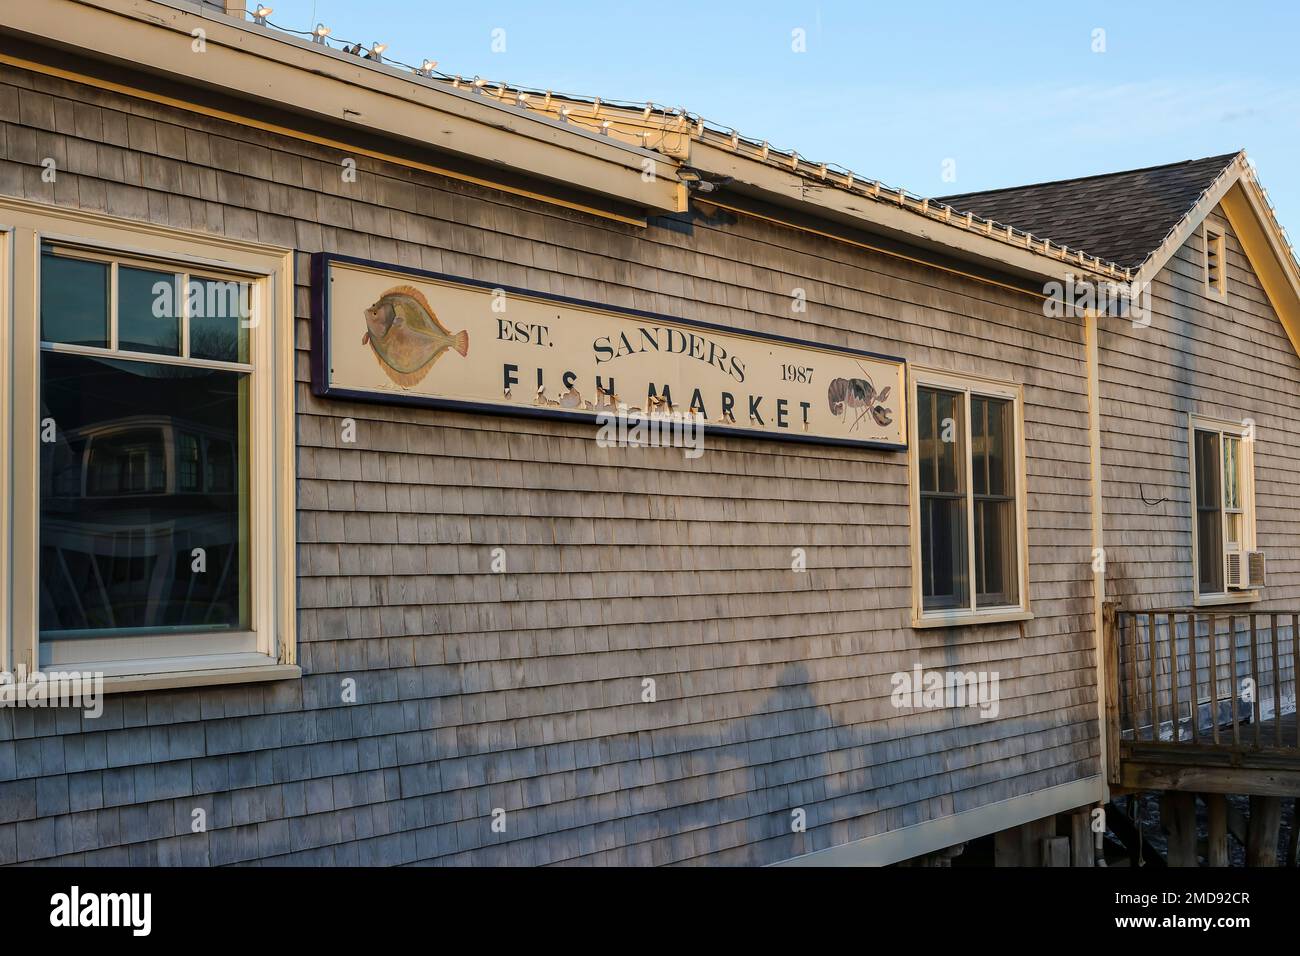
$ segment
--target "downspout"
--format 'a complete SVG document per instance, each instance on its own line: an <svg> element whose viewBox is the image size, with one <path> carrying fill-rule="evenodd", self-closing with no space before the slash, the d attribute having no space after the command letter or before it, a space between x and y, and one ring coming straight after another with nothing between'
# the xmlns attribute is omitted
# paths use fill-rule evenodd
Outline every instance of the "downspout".
<svg viewBox="0 0 1300 956"><path fill-rule="evenodd" d="M1101 446L1098 321L1098 310L1086 309L1083 316L1087 367L1089 452L1090 470L1094 637L1096 657L1097 712L1099 736L1099 750L1102 781L1098 798L1103 805L1109 801L1108 738L1106 719L1106 659L1104 630L1105 570Z"/></svg>

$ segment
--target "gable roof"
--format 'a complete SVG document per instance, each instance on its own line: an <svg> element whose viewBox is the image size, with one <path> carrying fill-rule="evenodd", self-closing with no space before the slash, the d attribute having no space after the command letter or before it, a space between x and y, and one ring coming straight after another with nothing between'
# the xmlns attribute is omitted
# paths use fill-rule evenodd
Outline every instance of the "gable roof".
<svg viewBox="0 0 1300 956"><path fill-rule="evenodd" d="M937 200L959 210L1012 225L1034 234L1115 262L1132 270L1141 267L1239 156L1237 152L1200 159L1119 172L986 191L944 196Z"/></svg>
<svg viewBox="0 0 1300 956"><path fill-rule="evenodd" d="M944 197L939 201L1016 224L1021 228L1048 235L1058 242L1082 245L1123 265L1136 288L1152 281L1216 206L1223 210L1298 354L1300 350L1300 263L1244 150L1231 154L1109 174Z"/></svg>

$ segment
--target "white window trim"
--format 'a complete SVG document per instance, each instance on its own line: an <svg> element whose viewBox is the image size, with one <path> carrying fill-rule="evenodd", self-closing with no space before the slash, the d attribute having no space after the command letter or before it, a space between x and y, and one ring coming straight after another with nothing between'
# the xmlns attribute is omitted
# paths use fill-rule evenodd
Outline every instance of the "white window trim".
<svg viewBox="0 0 1300 956"><path fill-rule="evenodd" d="M1225 591L1201 594L1199 578L1199 536L1196 513L1195 433L1199 430L1231 434L1239 438L1242 474L1242 535L1241 550L1245 552L1257 548L1254 441L1246 438L1247 429L1242 423L1193 414L1189 414L1187 427L1189 492L1189 505L1192 547L1191 576L1192 582L1193 606L1213 606L1247 604L1259 601L1261 597L1259 590L1233 592L1226 590L1226 572L1225 568ZM1222 532L1226 555L1226 526ZM1220 445L1220 460L1217 467L1222 468L1222 445Z"/></svg>
<svg viewBox="0 0 1300 956"><path fill-rule="evenodd" d="M967 398L963 403L968 444L965 459L967 495L973 488L969 447L971 394L1010 399L1013 404L1016 492L1018 604L975 609L974 562L974 509L967 506L968 579L971 583L971 608L923 611L918 424L916 411L910 415L908 448L911 550L912 554L912 628L944 627L1031 620L1033 616L1028 590L1027 494L1023 388L1019 384L918 366L909 365L909 408L917 410L918 387L927 386L962 392Z"/></svg>
<svg viewBox="0 0 1300 956"><path fill-rule="evenodd" d="M10 386L13 292L10 278L13 273L13 229L0 221L0 673L12 673L12 625L13 611L10 554L12 546L12 433L9 426L12 420Z"/></svg>
<svg viewBox="0 0 1300 956"><path fill-rule="evenodd" d="M1208 219L1203 222L1201 227L1203 254L1202 259L1205 296L1220 301L1226 301L1228 286L1226 255L1226 231L1222 225L1211 223ZM1217 289L1210 281L1209 258L1211 244L1216 245L1219 262L1219 285Z"/></svg>
<svg viewBox="0 0 1300 956"><path fill-rule="evenodd" d="M41 656L38 621L39 595L39 370L40 366L39 273L42 242L64 243L120 254L245 275L260 286L259 311L249 331L250 362L256 367L252 383L250 433L251 649L236 651L228 640L212 642L196 633L186 656L141 657L137 638L103 639L115 646L103 659L48 664L57 669L103 672L107 691L276 679L301 675L296 663L296 523L293 307L293 253L290 249L216 237L0 196L0 290L0 493L9 504L0 522L0 602L9 610L0 617L0 658L6 671L36 672Z"/></svg>

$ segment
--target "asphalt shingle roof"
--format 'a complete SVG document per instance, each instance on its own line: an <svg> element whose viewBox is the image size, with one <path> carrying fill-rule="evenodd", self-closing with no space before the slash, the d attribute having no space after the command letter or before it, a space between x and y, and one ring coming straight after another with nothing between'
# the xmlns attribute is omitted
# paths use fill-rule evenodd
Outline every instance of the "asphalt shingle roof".
<svg viewBox="0 0 1300 956"><path fill-rule="evenodd" d="M963 213L967 212L1011 226L1134 269L1156 250L1169 231L1190 211L1201 195L1239 154L1233 153L1147 168L1030 185L941 197L937 199Z"/></svg>

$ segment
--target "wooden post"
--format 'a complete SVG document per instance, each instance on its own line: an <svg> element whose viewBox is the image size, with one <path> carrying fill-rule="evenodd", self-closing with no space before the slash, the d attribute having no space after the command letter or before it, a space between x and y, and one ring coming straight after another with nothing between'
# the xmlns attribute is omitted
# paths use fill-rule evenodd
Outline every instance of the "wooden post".
<svg viewBox="0 0 1300 956"><path fill-rule="evenodd" d="M1274 733L1274 745L1281 746L1283 737L1282 732L1283 727L1281 697L1281 669L1279 663L1279 636L1277 618L1277 614L1273 613L1270 620L1270 627L1272 658L1272 681L1274 701L1273 719Z"/></svg>
<svg viewBox="0 0 1300 956"><path fill-rule="evenodd" d="M1198 867L1196 821L1194 796L1190 793L1174 791L1163 794L1160 801L1162 821L1168 836L1168 864L1172 867Z"/></svg>
<svg viewBox="0 0 1300 956"><path fill-rule="evenodd" d="M1228 638L1230 673L1230 688L1231 694L1230 709L1232 728L1233 745L1239 752L1241 744L1239 723L1240 719L1238 699L1240 693L1237 672L1237 648L1236 644L1237 634L1236 625L1237 617L1229 614L1229 631Z"/></svg>
<svg viewBox="0 0 1300 956"><path fill-rule="evenodd" d="M1120 653L1119 618L1117 602L1106 602L1103 607L1103 627L1105 695L1104 704L1106 719L1106 738L1107 778L1111 784L1118 784L1120 777Z"/></svg>
<svg viewBox="0 0 1300 956"><path fill-rule="evenodd" d="M1127 678L1129 705L1128 717L1132 731L1132 741L1137 742L1139 735L1139 702L1140 669L1138 657L1138 627L1139 615L1135 613L1120 616L1121 632L1124 628L1124 620L1127 616L1130 645Z"/></svg>
<svg viewBox="0 0 1300 956"><path fill-rule="evenodd" d="M1251 711L1251 719L1254 724L1255 736L1255 746L1257 750L1261 745L1261 726L1262 706L1260 702L1261 684L1257 649L1258 637L1256 614L1251 613L1249 617L1251 647L1250 652L1250 660L1252 688Z"/></svg>
<svg viewBox="0 0 1300 956"><path fill-rule="evenodd" d="M1070 839L1066 837L1049 837L1041 840L1041 856L1040 865L1044 867L1070 867Z"/></svg>
<svg viewBox="0 0 1300 956"><path fill-rule="evenodd" d="M1156 615L1152 612L1148 617L1149 688L1150 695L1151 741L1159 741L1158 665L1157 642L1157 634L1158 628Z"/></svg>
<svg viewBox="0 0 1300 956"><path fill-rule="evenodd" d="M1095 862L1094 849L1094 836L1091 830L1091 810L1083 810L1070 815L1070 850L1071 860L1070 865L1074 867L1093 867Z"/></svg>
<svg viewBox="0 0 1300 956"><path fill-rule="evenodd" d="M1172 727L1172 741L1177 744L1180 738L1179 727L1178 684L1179 680L1176 615L1171 612L1168 616L1168 630L1170 649L1170 707Z"/></svg>
<svg viewBox="0 0 1300 956"><path fill-rule="evenodd" d="M1043 865L1044 856L1043 843L1056 837L1056 817L1051 816L1001 831L994 835L995 867L1035 867ZM1068 867L1068 845L1066 853Z"/></svg>
<svg viewBox="0 0 1300 956"><path fill-rule="evenodd" d="M1018 827L997 832L994 836L994 867L1019 867L1025 865L1021 853L1021 842L1020 833Z"/></svg>
<svg viewBox="0 0 1300 956"><path fill-rule="evenodd" d="M1254 867L1277 867L1277 851L1281 809L1281 798L1251 795L1250 800L1251 811L1250 815L1247 845L1247 865Z"/></svg>
<svg viewBox="0 0 1300 956"><path fill-rule="evenodd" d="M1208 814L1208 835L1207 864L1212 867L1226 867L1230 865L1228 846L1228 819L1226 798L1223 794L1211 793L1204 796Z"/></svg>
<svg viewBox="0 0 1300 956"><path fill-rule="evenodd" d="M1215 745L1219 745L1218 692L1219 670L1217 652L1217 618L1215 614L1209 615L1211 676L1210 677L1212 729L1212 740Z"/></svg>
<svg viewBox="0 0 1300 956"><path fill-rule="evenodd" d="M1300 865L1300 797L1294 801L1286 863L1288 867L1294 868Z"/></svg>
<svg viewBox="0 0 1300 956"><path fill-rule="evenodd" d="M1189 709L1192 727L1192 741L1194 745L1199 744L1199 680L1196 645L1197 637L1197 617L1194 613L1190 615L1189 636L1190 677L1190 696Z"/></svg>

